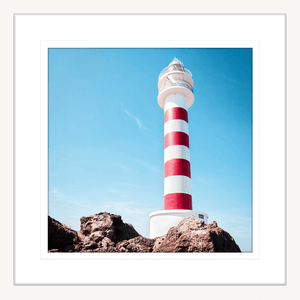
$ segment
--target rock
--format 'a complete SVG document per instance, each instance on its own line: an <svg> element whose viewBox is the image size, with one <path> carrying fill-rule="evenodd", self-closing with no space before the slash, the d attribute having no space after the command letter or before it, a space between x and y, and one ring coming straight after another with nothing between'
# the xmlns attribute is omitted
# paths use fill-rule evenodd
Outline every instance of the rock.
<svg viewBox="0 0 300 300"><path fill-rule="evenodd" d="M157 238L153 248L153 252L242 252L229 233L218 227L215 221L207 225L201 220L196 219L189 217L182 220L176 227L172 227L165 236Z"/></svg>
<svg viewBox="0 0 300 300"><path fill-rule="evenodd" d="M73 249L75 249L75 244L76 244L80 241L79 240L77 232L73 230L67 226L48 216L48 250L53 250L50 252L54 252L54 248L58 250L55 252L69 252L73 245L74 247ZM66 251L64 250L67 249Z"/></svg>
<svg viewBox="0 0 300 300"><path fill-rule="evenodd" d="M98 248L98 244L94 241L92 240L88 240L88 242L84 244L84 248L87 249L94 249Z"/></svg>
<svg viewBox="0 0 300 300"><path fill-rule="evenodd" d="M123 223L121 216L104 212L81 218L81 230L77 232L69 228L65 225L49 217L49 227L48 246L49 252L134 252L138 253L161 252L242 252L229 233L220 228L214 220L211 224L206 224L201 220L190 217L182 220L176 227L172 227L166 235L152 239L146 238L138 234L131 224Z"/></svg>
<svg viewBox="0 0 300 300"><path fill-rule="evenodd" d="M149 239L142 236L139 236L132 239L126 240L123 241L118 243L116 247L118 252L152 252L155 240L153 239Z"/></svg>
<svg viewBox="0 0 300 300"><path fill-rule="evenodd" d="M106 237L104 237L101 242L102 247L111 247L115 246L115 244L110 238Z"/></svg>
<svg viewBox="0 0 300 300"><path fill-rule="evenodd" d="M96 231L89 235L90 236L88 237L97 243L101 242L105 237L105 234L101 231Z"/></svg>
<svg viewBox="0 0 300 300"><path fill-rule="evenodd" d="M74 243L73 245L69 245L63 249L63 252L74 252L75 248L75 247Z"/></svg>
<svg viewBox="0 0 300 300"><path fill-rule="evenodd" d="M155 252L159 252L158 250L163 241L164 241L165 237L166 236L160 236L162 237L158 237L154 239L155 242L153 246L153 250L151 251Z"/></svg>
<svg viewBox="0 0 300 300"><path fill-rule="evenodd" d="M104 212L85 217L80 218L81 226L80 224L81 229L80 232L86 236L90 236L93 234L92 238L99 243L105 236L115 243L125 240L133 238L139 236L139 233L135 230L131 224L123 223L121 216L112 214ZM96 235L96 237L93 236Z"/></svg>

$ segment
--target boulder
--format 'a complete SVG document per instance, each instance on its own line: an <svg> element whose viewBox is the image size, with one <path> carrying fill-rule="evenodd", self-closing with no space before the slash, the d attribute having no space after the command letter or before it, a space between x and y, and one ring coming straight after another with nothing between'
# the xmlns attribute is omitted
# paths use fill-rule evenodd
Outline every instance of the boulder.
<svg viewBox="0 0 300 300"><path fill-rule="evenodd" d="M108 238L106 239L109 245L116 244L121 241L130 239L139 236L139 233L135 230L131 224L123 223L121 216L105 212L101 212L87 217L81 217L80 220L81 223L80 228L81 228L80 232L81 236L87 237L97 243L101 243L104 238Z"/></svg>
<svg viewBox="0 0 300 300"><path fill-rule="evenodd" d="M76 245L80 242L77 232L73 230L69 227L48 216L48 250L53 250L50 252L67 252L74 251L75 249L75 245Z"/></svg>
<svg viewBox="0 0 300 300"><path fill-rule="evenodd" d="M210 224L205 224L204 221L190 217L189 217L182 220L176 227L172 227L165 236L157 237L153 248L153 252L242 252L229 233L218 227L216 222L214 221Z"/></svg>

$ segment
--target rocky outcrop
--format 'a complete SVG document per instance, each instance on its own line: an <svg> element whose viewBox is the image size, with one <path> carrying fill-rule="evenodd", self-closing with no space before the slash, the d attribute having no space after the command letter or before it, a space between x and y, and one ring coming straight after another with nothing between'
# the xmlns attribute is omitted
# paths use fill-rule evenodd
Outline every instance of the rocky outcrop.
<svg viewBox="0 0 300 300"><path fill-rule="evenodd" d="M75 251L76 247L77 249L80 242L80 240L78 236L78 233L70 228L66 225L61 223L54 219L49 216L48 217L48 249L52 252L64 252Z"/></svg>
<svg viewBox="0 0 300 300"><path fill-rule="evenodd" d="M81 217L80 221L81 223L80 227L81 229L78 233L81 240L81 251L94 252L116 252L116 244L124 240L128 240L139 236L139 233L135 230L131 224L123 223L121 216L107 213L106 211L102 213L96 214L86 217Z"/></svg>
<svg viewBox="0 0 300 300"><path fill-rule="evenodd" d="M165 236L157 238L153 248L153 252L242 252L229 233L218 227L216 222L214 221L210 224L206 224L201 220L196 219L189 217L182 220L176 227L172 227Z"/></svg>
<svg viewBox="0 0 300 300"><path fill-rule="evenodd" d="M49 252L149 252L241 252L239 247L229 233L220 228L214 220L211 224L205 224L203 221L189 217L182 220L176 227L172 227L165 236L149 239L142 236L134 229L132 225L123 222L121 216L104 212L81 218L80 231L76 232L63 224L50 217L48 218L49 224L48 246Z"/></svg>

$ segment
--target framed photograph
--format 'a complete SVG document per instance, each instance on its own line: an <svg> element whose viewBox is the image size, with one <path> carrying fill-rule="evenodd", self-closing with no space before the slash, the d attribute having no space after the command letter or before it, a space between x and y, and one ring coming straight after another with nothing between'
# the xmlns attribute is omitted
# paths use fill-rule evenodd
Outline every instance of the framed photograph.
<svg viewBox="0 0 300 300"><path fill-rule="evenodd" d="M285 112L285 15L22 15L15 15L15 78L16 174L15 197L15 285L35 284L98 285L110 284L223 285L284 284L286 279L285 268ZM159 73L176 57L193 73L195 101L189 112L193 201L193 209L205 211L209 216L208 222L215 220L219 226L231 234L243 253L53 253L48 251L48 215L78 231L80 217L105 211L122 216L124 222L131 223L138 232L147 238L150 231L149 214L163 209L164 182L163 113L157 102ZM26 242L24 222L29 219L36 224L34 246L27 250L20 246ZM130 277L114 271L115 267L128 270ZM282 225L270 232L269 227L275 220ZM166 30L178 23L175 30ZM274 239L278 243L274 250Z"/></svg>

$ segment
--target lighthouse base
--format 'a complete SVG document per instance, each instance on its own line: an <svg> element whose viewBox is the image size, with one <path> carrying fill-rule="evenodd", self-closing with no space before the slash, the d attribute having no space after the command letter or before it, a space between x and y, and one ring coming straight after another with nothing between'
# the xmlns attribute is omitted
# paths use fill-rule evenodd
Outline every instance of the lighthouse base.
<svg viewBox="0 0 300 300"><path fill-rule="evenodd" d="M150 238L153 238L165 235L171 227L176 226L185 218L188 217L192 217L197 219L202 220L207 224L208 215L205 213L199 211L187 210L181 210L177 209L175 210L166 210L154 212L149 215L150 219Z"/></svg>

